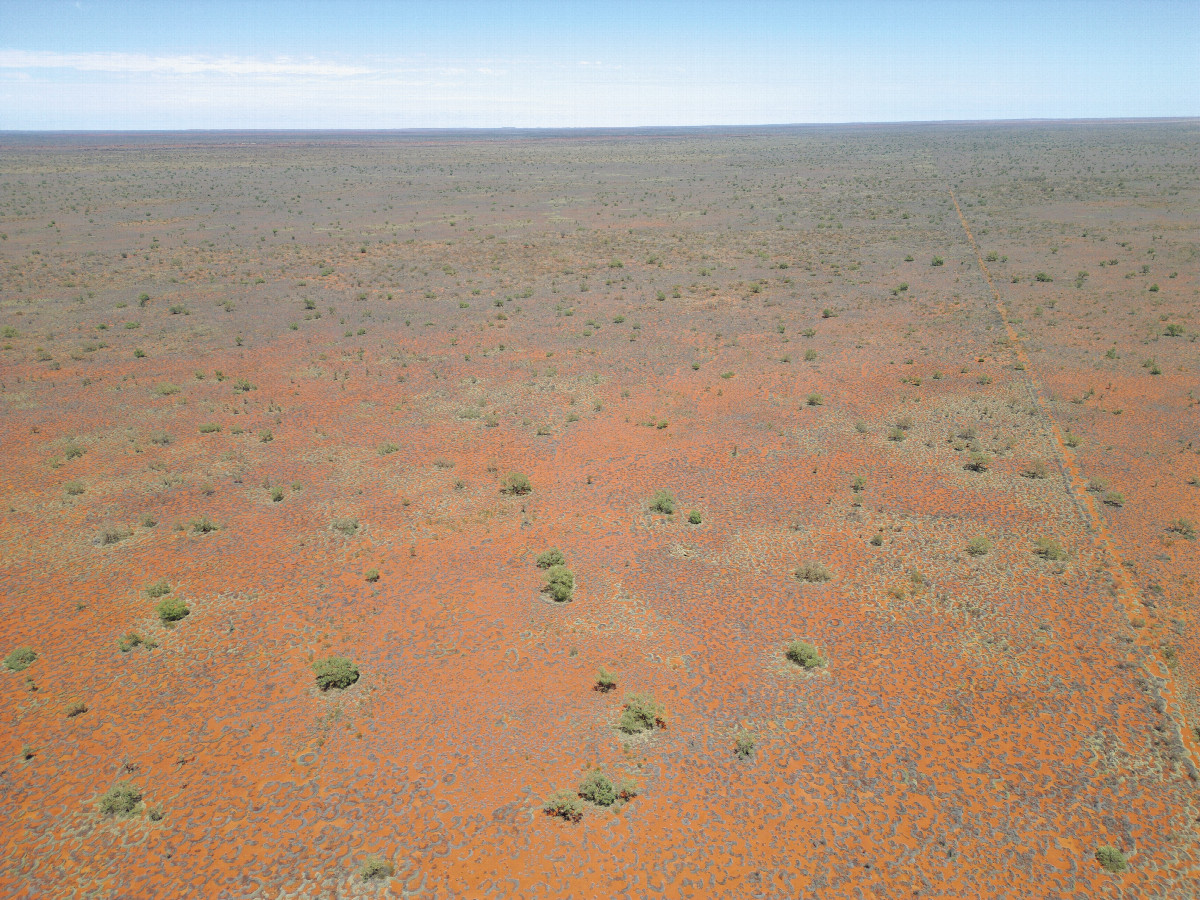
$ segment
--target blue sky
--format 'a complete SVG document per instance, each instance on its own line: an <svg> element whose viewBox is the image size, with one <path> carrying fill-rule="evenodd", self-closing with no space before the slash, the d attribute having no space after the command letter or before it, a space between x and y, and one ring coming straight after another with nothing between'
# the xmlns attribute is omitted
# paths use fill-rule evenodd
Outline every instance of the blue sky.
<svg viewBox="0 0 1200 900"><path fill-rule="evenodd" d="M637 2L310 2L0 0L0 129L358 128L639 126L1200 115L1200 2L971 2Z"/></svg>

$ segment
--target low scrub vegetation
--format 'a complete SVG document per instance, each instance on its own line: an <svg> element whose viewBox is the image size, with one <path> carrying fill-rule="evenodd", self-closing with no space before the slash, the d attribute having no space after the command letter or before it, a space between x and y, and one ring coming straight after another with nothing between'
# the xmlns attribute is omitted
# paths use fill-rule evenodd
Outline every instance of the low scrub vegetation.
<svg viewBox="0 0 1200 900"><path fill-rule="evenodd" d="M806 669L820 668L826 666L826 660L812 643L798 639L790 642L785 649L785 657L793 663Z"/></svg>
<svg viewBox="0 0 1200 900"><path fill-rule="evenodd" d="M577 794L566 789L558 789L548 796L543 805L543 810L546 814L559 817L570 822L577 822L582 818L584 807Z"/></svg>
<svg viewBox="0 0 1200 900"><path fill-rule="evenodd" d="M378 881L392 877L396 871L394 865L388 860L376 855L371 855L364 861L359 870L359 875L362 880L367 882Z"/></svg>
<svg viewBox="0 0 1200 900"><path fill-rule="evenodd" d="M675 502L671 494L662 489L656 491L649 503L649 507L652 512L659 513L665 515L672 515L675 511Z"/></svg>
<svg viewBox="0 0 1200 900"><path fill-rule="evenodd" d="M184 601L176 597L167 597L159 602L155 608L155 612L164 625L172 624L181 620L190 614L190 609Z"/></svg>
<svg viewBox="0 0 1200 900"><path fill-rule="evenodd" d="M529 478L523 474L514 472L507 475L503 480L501 486L501 492L507 495L514 496L520 496L528 494L532 491L532 485Z"/></svg>
<svg viewBox="0 0 1200 900"><path fill-rule="evenodd" d="M141 804L143 795L138 787L127 781L122 781L113 786L100 797L97 806L101 815L112 818L128 818L134 815Z"/></svg>
<svg viewBox="0 0 1200 900"><path fill-rule="evenodd" d="M565 565L551 565L546 572L546 580L542 590L556 602L568 602L572 597L575 582L573 574Z"/></svg>
<svg viewBox="0 0 1200 900"><path fill-rule="evenodd" d="M831 573L823 564L816 562L810 562L803 565L795 571L795 576L799 581L807 583L822 583L830 581L832 577Z"/></svg>
<svg viewBox="0 0 1200 900"><path fill-rule="evenodd" d="M664 727L663 708L651 695L643 693L634 693L626 696L622 713L618 722L618 728L622 731L629 734L636 734Z"/></svg>
<svg viewBox="0 0 1200 900"><path fill-rule="evenodd" d="M359 671L355 664L346 657L332 656L315 661L312 666L318 687L323 691L327 691L331 689L344 689L355 683L360 677Z"/></svg>
<svg viewBox="0 0 1200 900"><path fill-rule="evenodd" d="M22 646L15 649L8 654L4 661L5 667L12 671L22 671L28 668L37 660L38 656L37 652L30 647L26 646Z"/></svg>

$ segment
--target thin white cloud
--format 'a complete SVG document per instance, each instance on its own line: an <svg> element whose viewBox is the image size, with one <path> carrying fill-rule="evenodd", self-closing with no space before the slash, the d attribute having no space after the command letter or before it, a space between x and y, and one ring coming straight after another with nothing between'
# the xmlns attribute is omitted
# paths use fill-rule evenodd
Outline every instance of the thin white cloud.
<svg viewBox="0 0 1200 900"><path fill-rule="evenodd" d="M212 74L240 77L253 76L290 76L348 77L374 74L375 70L362 66L308 59L279 58L268 60L247 57L179 55L166 56L113 52L63 53L50 51L34 51L3 49L0 53L0 69L56 69L123 74L160 74L179 75Z"/></svg>

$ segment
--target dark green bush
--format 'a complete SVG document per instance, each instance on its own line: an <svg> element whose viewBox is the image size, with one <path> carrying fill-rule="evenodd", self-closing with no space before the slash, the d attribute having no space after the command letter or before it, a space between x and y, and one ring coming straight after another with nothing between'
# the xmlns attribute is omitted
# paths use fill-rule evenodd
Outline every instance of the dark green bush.
<svg viewBox="0 0 1200 900"><path fill-rule="evenodd" d="M193 534L206 534L214 532L220 529L219 525L211 520L207 515L203 515L198 518L191 521L189 526Z"/></svg>
<svg viewBox="0 0 1200 900"><path fill-rule="evenodd" d="M672 515L675 511L675 502L672 496L666 490L657 490L651 499L649 505L650 511L667 515Z"/></svg>
<svg viewBox="0 0 1200 900"><path fill-rule="evenodd" d="M190 610L184 601L176 597L169 597L160 601L155 608L156 613L164 625L179 621L190 614Z"/></svg>
<svg viewBox="0 0 1200 900"><path fill-rule="evenodd" d="M826 664L825 658L821 656L816 647L807 641L793 640L787 645L784 656L792 662L807 669L822 667Z"/></svg>
<svg viewBox="0 0 1200 900"><path fill-rule="evenodd" d="M626 733L635 734L654 729L658 727L664 727L663 717L663 708L651 695L642 693L634 693L626 695L623 711L618 723L618 728Z"/></svg>
<svg viewBox="0 0 1200 900"><path fill-rule="evenodd" d="M611 780L600 771L591 771L583 779L578 789L578 795L600 806L611 806L617 799L617 789Z"/></svg>
<svg viewBox="0 0 1200 900"><path fill-rule="evenodd" d="M4 664L10 671L22 671L28 668L38 657L37 652L28 646L24 646L15 649L5 658Z"/></svg>
<svg viewBox="0 0 1200 900"><path fill-rule="evenodd" d="M142 793L139 788L127 781L122 781L113 786L101 796L98 802L98 811L104 816L120 818L128 818L136 812L142 800Z"/></svg>
<svg viewBox="0 0 1200 900"><path fill-rule="evenodd" d="M355 664L345 657L334 656L321 659L314 662L312 666L318 686L323 692L332 689L343 689L355 683L359 678L359 671Z"/></svg>
<svg viewBox="0 0 1200 900"><path fill-rule="evenodd" d="M131 631L118 640L118 647L121 653L127 653L143 643L143 637L135 631Z"/></svg>
<svg viewBox="0 0 1200 900"><path fill-rule="evenodd" d="M380 574L377 568L370 568L365 574L365 580L370 583L374 583L378 582L380 578Z"/></svg>
<svg viewBox="0 0 1200 900"><path fill-rule="evenodd" d="M702 523L702 517L698 510L691 510L688 515L688 523L694 525L698 525Z"/></svg>
<svg viewBox="0 0 1200 900"><path fill-rule="evenodd" d="M565 558L561 551L556 548L552 548L538 555L536 562L537 567L543 569L547 569L565 564Z"/></svg>
<svg viewBox="0 0 1200 900"><path fill-rule="evenodd" d="M554 565L547 570L546 581L543 590L547 593L557 602L564 602L571 599L574 586L574 577L572 572L563 565Z"/></svg>

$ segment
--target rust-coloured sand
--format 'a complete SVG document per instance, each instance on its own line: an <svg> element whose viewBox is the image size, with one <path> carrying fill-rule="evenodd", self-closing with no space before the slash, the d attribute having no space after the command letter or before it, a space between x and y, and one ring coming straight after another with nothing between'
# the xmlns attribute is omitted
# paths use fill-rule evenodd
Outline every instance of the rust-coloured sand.
<svg viewBox="0 0 1200 900"><path fill-rule="evenodd" d="M1196 897L1199 883L1197 545L1178 520L1200 521L1197 124L821 129L446 141L401 136L6 139L0 145L0 656L27 645L40 655L24 672L0 671L0 896L17 898L652 897L659 898ZM596 768L637 779L638 797L569 822L542 813L543 798ZM666 728L631 737L615 728L627 691L662 702ZM577 579L572 602L550 602L535 558L554 545ZM318 691L310 663L334 653L354 659L362 678L347 690ZM141 788L145 803L128 820L100 815L97 798L123 779ZM165 628L144 588L163 577L192 611ZM791 638L815 642L828 665L805 671L783 657ZM394 877L366 883L358 869L374 853L394 863ZM1110 874L1093 856L1102 844L1123 849L1129 870ZM804 584L793 573L807 562L827 566L830 581ZM528 475L529 495L500 493L509 472ZM1041 536L1061 543L1065 560L1033 553ZM673 516L650 510L657 489L674 495ZM615 691L592 689L601 665L617 674ZM756 736L749 758L733 753L740 732ZM118 649L131 630L159 646ZM976 535L992 542L981 557L965 551ZM991 458L984 472L966 468L973 451Z"/></svg>

